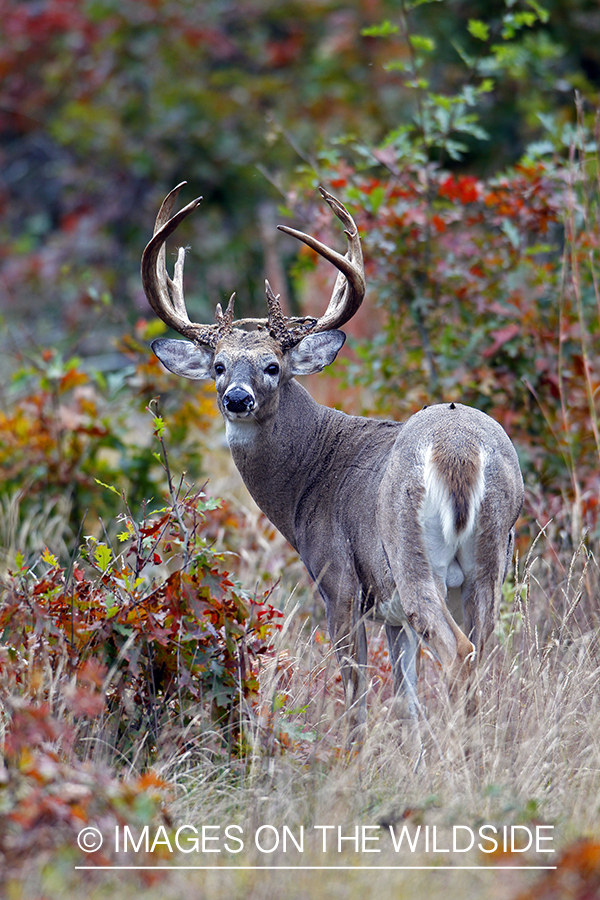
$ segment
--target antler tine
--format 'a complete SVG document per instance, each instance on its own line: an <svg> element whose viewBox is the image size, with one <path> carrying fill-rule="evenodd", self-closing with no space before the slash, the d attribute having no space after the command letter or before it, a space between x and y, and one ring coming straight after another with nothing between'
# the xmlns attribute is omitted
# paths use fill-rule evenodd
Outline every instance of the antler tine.
<svg viewBox="0 0 600 900"><path fill-rule="evenodd" d="M267 326L272 336L281 343L287 339L287 331L286 318L283 313L280 302L280 295L275 295L270 285L268 279L265 282L265 291L268 310L268 317Z"/></svg>
<svg viewBox="0 0 600 900"><path fill-rule="evenodd" d="M284 351L295 346L308 334L313 331L317 323L317 319L310 317L286 317L282 310L280 302L280 295L275 295L267 279L265 285L266 300L268 309L268 317L266 325L272 337L277 340Z"/></svg>
<svg viewBox="0 0 600 900"><path fill-rule="evenodd" d="M156 269L158 277L159 285L166 285L168 289L167 294L172 301L178 315L182 314L181 307L174 295L175 284L179 288L181 295L183 290L183 271L185 252L183 248L179 248L174 274L174 282L171 281L166 268L166 234L165 239L160 245L156 262ZM155 223L153 237L168 223L173 206L180 190L187 182L182 182L169 193L161 205ZM187 313L184 306L182 316L186 317ZM197 198L196 204L200 202L202 198Z"/></svg>
<svg viewBox="0 0 600 900"><path fill-rule="evenodd" d="M232 332L234 320L234 304L236 295L235 291L230 298L225 313L223 313L221 303L217 304L216 309L215 318L221 334Z"/></svg>
<svg viewBox="0 0 600 900"><path fill-rule="evenodd" d="M278 225L280 230L302 241L334 265L339 271L328 306L323 316L318 319L312 331L319 332L338 328L351 319L362 303L365 293L364 267L361 243L357 227L351 215L345 207L321 186L320 193L343 224L348 243L347 253L343 255L325 245L312 236L286 226Z"/></svg>
<svg viewBox="0 0 600 900"><path fill-rule="evenodd" d="M141 272L142 282L146 296L154 312L168 325L185 336L199 342L212 345L215 341L215 326L205 326L191 322L186 309L183 288L184 248L179 249L172 280L166 270L166 240L184 219L199 206L202 198L196 198L172 217L169 217L181 187L187 182L182 182L169 193L163 202L156 219L153 237L147 245L142 255Z"/></svg>
<svg viewBox="0 0 600 900"><path fill-rule="evenodd" d="M216 309L216 323L204 325L192 322L189 318L185 303L183 285L183 274L185 255L185 249L180 247L174 269L174 278L170 278L166 266L166 240L186 217L198 207L202 198L195 199L171 218L171 212L180 190L187 182L182 182L169 193L163 202L156 219L153 237L143 252L141 267L142 282L146 296L153 310L168 326L196 342L214 348L223 335L232 331L234 326L267 325L267 319L245 319L234 321L234 293L231 297L224 314L219 303Z"/></svg>

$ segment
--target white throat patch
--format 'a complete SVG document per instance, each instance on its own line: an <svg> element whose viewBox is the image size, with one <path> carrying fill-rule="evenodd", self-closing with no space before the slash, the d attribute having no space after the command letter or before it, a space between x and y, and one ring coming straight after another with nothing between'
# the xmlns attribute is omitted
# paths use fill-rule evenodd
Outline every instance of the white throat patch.
<svg viewBox="0 0 600 900"><path fill-rule="evenodd" d="M254 441L258 425L253 416L251 415L245 417L232 419L228 417L224 418L225 422L226 438L230 448L234 445L247 444Z"/></svg>

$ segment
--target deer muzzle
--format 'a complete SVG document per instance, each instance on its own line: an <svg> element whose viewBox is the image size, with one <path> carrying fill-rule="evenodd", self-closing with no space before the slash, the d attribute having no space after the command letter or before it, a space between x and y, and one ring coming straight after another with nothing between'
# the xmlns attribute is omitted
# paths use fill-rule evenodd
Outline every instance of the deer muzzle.
<svg viewBox="0 0 600 900"><path fill-rule="evenodd" d="M223 396L222 402L224 408L227 412L240 416L249 415L256 404L255 398L252 392L245 387L234 385L229 388Z"/></svg>

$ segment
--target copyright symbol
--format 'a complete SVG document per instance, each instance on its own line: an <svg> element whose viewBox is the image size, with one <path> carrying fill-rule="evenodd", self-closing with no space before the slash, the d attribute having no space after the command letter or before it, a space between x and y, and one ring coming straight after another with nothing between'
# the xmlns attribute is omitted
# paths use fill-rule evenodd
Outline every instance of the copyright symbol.
<svg viewBox="0 0 600 900"><path fill-rule="evenodd" d="M100 849L103 843L103 837L100 831L96 828L90 826L81 830L78 835L77 840L78 846L83 852L90 853L94 852Z"/></svg>

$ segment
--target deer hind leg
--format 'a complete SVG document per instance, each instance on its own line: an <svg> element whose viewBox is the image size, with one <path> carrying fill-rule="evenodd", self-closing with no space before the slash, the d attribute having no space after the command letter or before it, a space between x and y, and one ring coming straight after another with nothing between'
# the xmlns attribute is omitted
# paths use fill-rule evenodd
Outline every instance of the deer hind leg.
<svg viewBox="0 0 600 900"><path fill-rule="evenodd" d="M401 562L389 558L398 593L383 610L389 625L399 625L403 617L420 637L431 647L438 657L445 671L451 695L457 695L467 679L472 666L475 648L469 639L455 621L446 604L446 589L439 579L433 575L426 560L425 553L417 551Z"/></svg>
<svg viewBox="0 0 600 900"><path fill-rule="evenodd" d="M380 502L378 508L378 525L396 588L395 594L381 609L389 625L401 625L404 618L416 632L436 653L445 671L451 694L459 692L471 668L475 648L452 616L446 602L445 570L453 558L452 548L446 546L441 524L435 516L428 517L425 529L414 512L423 506L424 489L417 486L408 490L405 481L394 476L381 486L386 488L385 502ZM437 570L432 569L431 559L438 560Z"/></svg>
<svg viewBox="0 0 600 900"><path fill-rule="evenodd" d="M515 531L511 529L506 537L506 531L492 534L488 528L485 533L479 537L474 554L474 564L464 566L466 576L462 588L462 598L466 632L476 648L479 657L482 653L484 646L494 629L498 615L502 593L502 585L512 558Z"/></svg>
<svg viewBox="0 0 600 900"><path fill-rule="evenodd" d="M465 630L476 650L477 660L481 658L486 643L493 632L498 616L502 592L502 585L512 556L514 537L512 530L508 533L497 529L496 522L493 529L490 524L480 533L474 546L466 548L462 562L465 579L462 586L462 597ZM473 669L467 684L467 711L471 716L475 714L479 706L479 693L478 680Z"/></svg>
<svg viewBox="0 0 600 900"><path fill-rule="evenodd" d="M451 637L441 623L441 616L438 625L437 632L429 641L439 657L447 676L450 693L453 698L464 691L468 686L475 662L476 648L472 642L458 625L447 606L445 598L440 595L441 614L450 633Z"/></svg>
<svg viewBox="0 0 600 900"><path fill-rule="evenodd" d="M423 749L419 712L420 708L417 692L418 673L420 660L420 642L414 630L407 624L403 626L396 626L387 624L386 631L394 680L395 693L392 719L396 737L405 753L418 765Z"/></svg>

